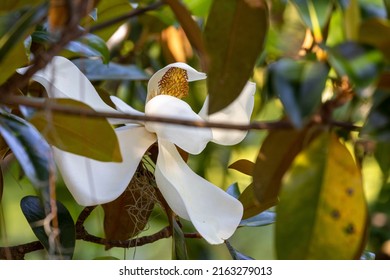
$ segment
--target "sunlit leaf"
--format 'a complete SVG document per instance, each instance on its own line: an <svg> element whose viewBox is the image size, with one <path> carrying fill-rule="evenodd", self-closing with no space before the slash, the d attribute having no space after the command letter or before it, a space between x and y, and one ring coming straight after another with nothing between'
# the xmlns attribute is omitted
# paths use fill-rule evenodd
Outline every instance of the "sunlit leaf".
<svg viewBox="0 0 390 280"><path fill-rule="evenodd" d="M309 61L298 61L287 58L283 58L269 67L268 82L268 89L272 95L278 96L281 100L288 116L291 121L296 127L301 128L306 120L317 110L321 102L321 97L324 90L326 81L328 76L329 68L327 65L321 62Z"/></svg>
<svg viewBox="0 0 390 280"><path fill-rule="evenodd" d="M277 203L282 179L285 173L298 153L315 138L318 133L315 127L309 126L302 130L292 130L292 129L276 131L271 131L263 142L256 161L253 173L253 189L244 190L240 198L241 202L245 194L251 199L251 191L255 196L255 201L251 203L253 209L250 214L257 214L269 208ZM253 201L253 198L248 201Z"/></svg>
<svg viewBox="0 0 390 280"><path fill-rule="evenodd" d="M272 211L265 211L257 215L247 219L245 219L240 222L240 226L255 227L263 226L271 224L275 222L276 218L276 213Z"/></svg>
<svg viewBox="0 0 390 280"><path fill-rule="evenodd" d="M20 204L23 213L30 225L34 233L45 248L48 251L50 258L61 259L72 259L74 250L76 237L74 221L66 207L61 202L56 201L58 228L59 232L55 232L53 226L53 220L48 217L48 213L45 212L45 208L42 203L39 197L31 196L27 196L22 199ZM53 232L47 232L48 228Z"/></svg>
<svg viewBox="0 0 390 280"><path fill-rule="evenodd" d="M214 1L210 11L205 29L205 42L210 61L207 81L209 96L209 114L213 113L227 106L238 96L251 75L256 61L263 49L264 41L268 28L268 9L265 0L237 0L231 1L218 0Z"/></svg>
<svg viewBox="0 0 390 280"><path fill-rule="evenodd" d="M275 240L278 259L355 259L360 257L364 246L366 230L367 208L363 190L361 173L349 151L337 138L334 134L324 133L309 145L310 146L299 154L294 161L281 190L280 201L277 207L277 218L275 232Z"/></svg>
<svg viewBox="0 0 390 280"><path fill-rule="evenodd" d="M87 34L82 37L70 42L65 48L70 51L84 56L91 57L100 57L106 65L110 59L110 54L107 46L104 40L97 36L93 34Z"/></svg>
<svg viewBox="0 0 390 280"><path fill-rule="evenodd" d="M361 14L358 0L350 0L348 4L348 6L345 11L345 15L344 19L345 25L346 38L349 40L357 40L359 35L359 30L361 22Z"/></svg>
<svg viewBox="0 0 390 280"><path fill-rule="evenodd" d="M130 12L133 9L128 0L111 0L109 1L99 1L99 2L96 8L97 10L97 19L96 21L91 18L84 24L87 27L92 27L99 24L103 23L123 15ZM124 22L118 22L120 23L113 24L101 30L94 32L94 33L105 41L107 41L119 27Z"/></svg>
<svg viewBox="0 0 390 280"><path fill-rule="evenodd" d="M206 52L201 31L199 26L194 20L192 16L188 10L180 1L176 0L166 0L165 2L170 6L180 24L184 31L189 41L194 48L198 51L200 56L205 59L206 57Z"/></svg>
<svg viewBox="0 0 390 280"><path fill-rule="evenodd" d="M252 176L253 173L254 163L250 161L245 159L241 159L231 164L228 168L236 170L244 174Z"/></svg>
<svg viewBox="0 0 390 280"><path fill-rule="evenodd" d="M242 253L238 251L231 245L229 241L225 241L225 243L228 249L231 256L232 256L233 260L255 260L251 257L247 256Z"/></svg>
<svg viewBox="0 0 390 280"><path fill-rule="evenodd" d="M123 65L113 62L109 62L108 64L104 64L102 61L95 59L77 59L72 61L87 77L90 81L103 80L146 80L150 77L141 69L135 65Z"/></svg>
<svg viewBox="0 0 390 280"><path fill-rule="evenodd" d="M110 241L115 240L126 240L136 236L144 229L148 221L156 200L154 189L146 172L138 171L133 177L129 185L123 194L113 201L102 205L104 212L104 230L106 239ZM106 249L111 248L110 245L106 245Z"/></svg>
<svg viewBox="0 0 390 280"><path fill-rule="evenodd" d="M0 73L0 84L1 84L14 73L17 68L22 66L27 63L27 56L23 43L28 33L37 22L44 17L47 10L46 5L35 7L25 11L16 11L9 14L0 15L0 67L2 70Z"/></svg>
<svg viewBox="0 0 390 280"><path fill-rule="evenodd" d="M317 23L322 31L328 22L334 5L334 1L324 0L293 0L292 2L296 5L303 20L307 26L313 30L316 27ZM310 10L313 8L315 10Z"/></svg>
<svg viewBox="0 0 390 280"><path fill-rule="evenodd" d="M77 115L66 114L59 112L55 112L37 111L29 121L38 129L51 145L55 146L62 150L80 155L101 161L118 162L122 162L122 157L120 151L119 143L113 128L106 119L96 118L81 117ZM58 99L50 98L45 101L48 106L51 104L56 105L70 106L73 108L90 111L93 110L87 105L78 101L70 99Z"/></svg>
<svg viewBox="0 0 390 280"><path fill-rule="evenodd" d="M188 259L187 248L186 246L184 234L181 228L177 222L173 217L172 219L172 224L173 228L172 235L172 259L175 260L186 260Z"/></svg>
<svg viewBox="0 0 390 280"><path fill-rule="evenodd" d="M53 168L54 162L51 149L47 142L31 124L16 116L0 110L0 133L11 149L25 173L33 185L40 190L48 188L50 172Z"/></svg>
<svg viewBox="0 0 390 280"><path fill-rule="evenodd" d="M347 75L354 84L359 87L365 87L369 85L378 78L383 66L383 57L380 51L370 47L353 42L346 42L329 49L328 48L329 57L329 61L332 67L337 71L339 75Z"/></svg>

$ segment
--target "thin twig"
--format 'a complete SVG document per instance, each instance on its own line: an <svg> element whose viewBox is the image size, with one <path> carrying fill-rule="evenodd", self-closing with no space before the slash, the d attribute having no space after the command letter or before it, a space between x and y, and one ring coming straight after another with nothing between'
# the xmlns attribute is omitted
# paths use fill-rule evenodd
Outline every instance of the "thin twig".
<svg viewBox="0 0 390 280"><path fill-rule="evenodd" d="M43 102L43 99L20 96L0 96L0 103L11 106L25 106L41 110L48 110L71 115L77 115L81 117L122 119L146 122L153 122L166 123L186 126L210 128L230 129L247 131L245 130L266 130L289 129L293 128L293 126L288 120L274 121L256 121L252 122L247 125L216 122L184 120L173 118L155 116L137 115L119 113L103 112L99 112L65 105ZM361 128L350 123L346 123L333 121L329 121L329 124L334 126L343 128L352 131L359 131Z"/></svg>

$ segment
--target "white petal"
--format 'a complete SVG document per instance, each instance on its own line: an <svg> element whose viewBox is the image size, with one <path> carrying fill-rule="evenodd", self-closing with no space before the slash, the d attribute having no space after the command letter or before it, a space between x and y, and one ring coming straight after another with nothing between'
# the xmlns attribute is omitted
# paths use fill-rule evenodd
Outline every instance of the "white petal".
<svg viewBox="0 0 390 280"><path fill-rule="evenodd" d="M164 197L173 211L183 218L191 221L199 233L211 244L221 244L233 234L240 222L243 212L242 204L237 200L219 188L193 172L181 158L174 145L166 141L159 141L159 152L155 174L157 184Z"/></svg>
<svg viewBox="0 0 390 280"><path fill-rule="evenodd" d="M145 152L151 144L155 142L155 137L140 126L124 126L116 129L116 132L119 142L123 159L122 163L106 162L102 162L62 151L54 147L54 154L56 162L66 185L78 203L85 206L101 204L106 203L115 199L123 193L137 168L140 161Z"/></svg>
<svg viewBox="0 0 390 280"><path fill-rule="evenodd" d="M246 125L250 123L250 118L253 110L254 104L254 96L256 89L256 83L248 82L238 97L230 104L225 108L215 113L208 115L208 96L199 114L203 119L213 122L217 122L233 124L237 124ZM224 145L234 145L240 142L245 138L247 131L233 130L219 129L216 128L212 129L213 135L213 142Z"/></svg>
<svg viewBox="0 0 390 280"><path fill-rule="evenodd" d="M210 128L203 128L153 122L147 122L145 126L147 130L157 134L158 139L167 140L174 143L184 150L192 154L197 154L201 152L212 138L212 133ZM160 95L155 97L146 104L145 109L145 114L148 116L154 116L174 118L184 120L199 121L203 122L203 119L196 114L186 102L172 96L166 95Z"/></svg>
<svg viewBox="0 0 390 280"><path fill-rule="evenodd" d="M138 116L142 116L146 115L144 113L137 110L132 107L119 98L115 96L110 96L111 101L115 104L117 110L122 113L127 114ZM128 120L123 119L120 123L135 123L142 124L143 126L144 122L142 121L138 121ZM110 121L113 122L114 122L114 120Z"/></svg>
<svg viewBox="0 0 390 280"><path fill-rule="evenodd" d="M108 112L117 112L104 102L100 97L93 86L83 73L72 62L65 58L60 56L55 56L47 66L33 75L32 79L43 85L47 92L49 97L54 98L71 98L85 103L93 108L94 110ZM24 73L27 68L23 68L18 70L19 73Z"/></svg>
<svg viewBox="0 0 390 280"><path fill-rule="evenodd" d="M163 68L159 70L149 79L148 86L148 96L154 92L158 93L158 83L162 78L163 76L170 68L175 67L183 69L187 71L188 78L188 82L206 79L207 78L206 74L198 71L186 64L181 62L176 62L178 63L174 63L170 64ZM149 100L149 98L146 99Z"/></svg>

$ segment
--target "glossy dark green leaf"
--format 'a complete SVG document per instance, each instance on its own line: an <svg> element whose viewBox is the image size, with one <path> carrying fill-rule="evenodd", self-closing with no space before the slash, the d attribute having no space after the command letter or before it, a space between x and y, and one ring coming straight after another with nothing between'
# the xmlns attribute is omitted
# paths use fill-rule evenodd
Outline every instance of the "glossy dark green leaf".
<svg viewBox="0 0 390 280"><path fill-rule="evenodd" d="M183 232L181 228L177 222L173 217L172 219L172 224L173 228L172 235L172 259L175 260L188 260L187 248L186 246L185 237Z"/></svg>
<svg viewBox="0 0 390 280"><path fill-rule="evenodd" d="M36 188L41 190L47 188L49 184L50 171L53 171L54 161L51 149L47 142L31 124L24 120L14 115L1 111L0 112L0 133L11 149L25 173L31 182Z"/></svg>
<svg viewBox="0 0 390 280"><path fill-rule="evenodd" d="M259 152L255 165L253 173L253 187L245 189L240 197L240 201L243 202L245 211L244 218L248 218L261 212L277 204L282 179L285 173L288 169L298 153L315 138L318 133L317 127L309 126L301 130L296 130L290 129L270 132L264 141Z"/></svg>
<svg viewBox="0 0 390 280"><path fill-rule="evenodd" d="M375 253L367 251L365 251L360 258L360 260L375 260L376 256Z"/></svg>
<svg viewBox="0 0 390 280"><path fill-rule="evenodd" d="M348 149L338 139L336 135L325 132L310 143L311 144L296 157L284 181L280 194L280 199L277 209L277 217L275 229L275 242L278 259L355 259L360 258L364 247L366 233L367 207L364 195L361 173Z"/></svg>
<svg viewBox="0 0 390 280"><path fill-rule="evenodd" d="M337 71L339 75L347 75L351 81L353 83L358 87L366 87L375 81L379 76L384 66L382 53L374 48L352 42L345 42L328 50L329 56L329 61L332 67Z"/></svg>
<svg viewBox="0 0 390 280"><path fill-rule="evenodd" d="M334 5L334 1L330 0L294 0L292 1L298 9L301 16L307 27L311 28L313 30L317 23L322 31L328 22Z"/></svg>
<svg viewBox="0 0 390 280"><path fill-rule="evenodd" d="M26 10L13 12L9 14L0 15L0 67L2 70L0 73L0 84L1 84L14 73L17 68L22 66L27 63L27 57L24 45L24 41L29 32L36 23L44 17L47 12L47 7L44 5Z"/></svg>
<svg viewBox="0 0 390 280"><path fill-rule="evenodd" d="M102 61L94 59L77 59L72 61L87 77L90 81L103 80L147 80L149 77L144 71L137 66L132 64L128 65L123 65L113 62L109 62L108 64L104 64Z"/></svg>
<svg viewBox="0 0 390 280"><path fill-rule="evenodd" d="M360 27L359 34L359 42L373 46L379 49L383 54L388 61L390 60L390 39L388 35L390 32L390 22L387 20L374 18L369 20L363 21Z"/></svg>
<svg viewBox="0 0 390 280"><path fill-rule="evenodd" d="M93 34L87 34L82 37L70 42L65 48L70 51L79 54L89 57L100 57L105 65L110 61L110 53L106 44L104 40L97 36Z"/></svg>
<svg viewBox="0 0 390 280"><path fill-rule="evenodd" d="M230 242L226 240L225 243L228 249L231 256L232 256L233 260L254 260L253 258L246 255L238 251L234 248L233 247L230 243Z"/></svg>
<svg viewBox="0 0 390 280"><path fill-rule="evenodd" d="M265 226L274 223L276 219L276 213L272 211L265 211L257 215L247 219L245 219L240 222L240 226L254 227Z"/></svg>
<svg viewBox="0 0 390 280"><path fill-rule="evenodd" d="M58 112L51 112L50 118L45 111L37 111L29 120L42 134L50 144L59 148L59 149L101 161L112 162L121 162L122 158L118 140L114 130L110 124L106 119L82 117L77 115L65 114ZM65 106L69 106L83 110L92 110L89 106L81 102L71 99L58 99L50 98L45 101L48 105L53 104Z"/></svg>
<svg viewBox="0 0 390 280"><path fill-rule="evenodd" d="M61 259L72 259L76 240L75 227L74 222L69 212L61 202L56 201L57 214L58 230L59 230L58 235L54 230L52 220L44 229L43 223L45 219L48 219L48 213L45 212L45 208L39 198L34 196L27 196L22 199L20 204L23 213L30 225L34 233L39 240L48 252L50 258ZM47 228L54 231L48 236Z"/></svg>
<svg viewBox="0 0 390 280"><path fill-rule="evenodd" d="M288 116L291 121L296 127L301 128L306 120L317 110L321 102L322 92L324 91L325 85L328 75L329 69L327 65L321 62L309 61L298 61L287 58L283 58L269 67L268 82L268 90L274 95L278 96L281 100Z"/></svg>
<svg viewBox="0 0 390 280"><path fill-rule="evenodd" d="M372 106L366 121L361 132L361 135L368 135L379 141L385 142L390 141L390 118L389 114L390 106L390 93L377 90L374 95L374 102Z"/></svg>
<svg viewBox="0 0 390 280"><path fill-rule="evenodd" d="M209 108L209 114L213 113L227 106L237 97L252 74L253 68L258 57L263 50L264 41L268 28L268 9L265 0L254 0L250 1L238 0L224 1L226 0L217 0L213 2L205 29L205 42L210 61L207 82L210 99Z"/></svg>

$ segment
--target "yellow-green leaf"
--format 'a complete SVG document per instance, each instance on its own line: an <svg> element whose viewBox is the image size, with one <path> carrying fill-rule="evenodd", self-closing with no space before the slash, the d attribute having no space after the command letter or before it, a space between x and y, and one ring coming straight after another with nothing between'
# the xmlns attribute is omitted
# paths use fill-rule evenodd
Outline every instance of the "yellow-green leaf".
<svg viewBox="0 0 390 280"><path fill-rule="evenodd" d="M91 118L57 112L37 111L29 121L37 128L50 144L62 150L90 158L101 161L112 162L121 162L122 160L119 144L115 132L113 128L106 119L96 118ZM71 106L81 110L93 110L87 105L78 101L70 99L46 99L48 106L55 105Z"/></svg>
<svg viewBox="0 0 390 280"><path fill-rule="evenodd" d="M277 216L275 234L276 251L279 259L355 259L360 257L365 239L367 214L367 207L363 192L361 173L349 151L338 139L334 134L324 133L313 141L309 147L298 155L294 161L290 171L286 177L280 195L280 200L277 210Z"/></svg>
<svg viewBox="0 0 390 280"><path fill-rule="evenodd" d="M209 114L216 112L230 104L240 93L249 78L251 77L256 60L263 50L263 45L268 28L268 9L265 0L214 0L210 11L205 29L205 42L210 61L207 80L209 95Z"/></svg>

